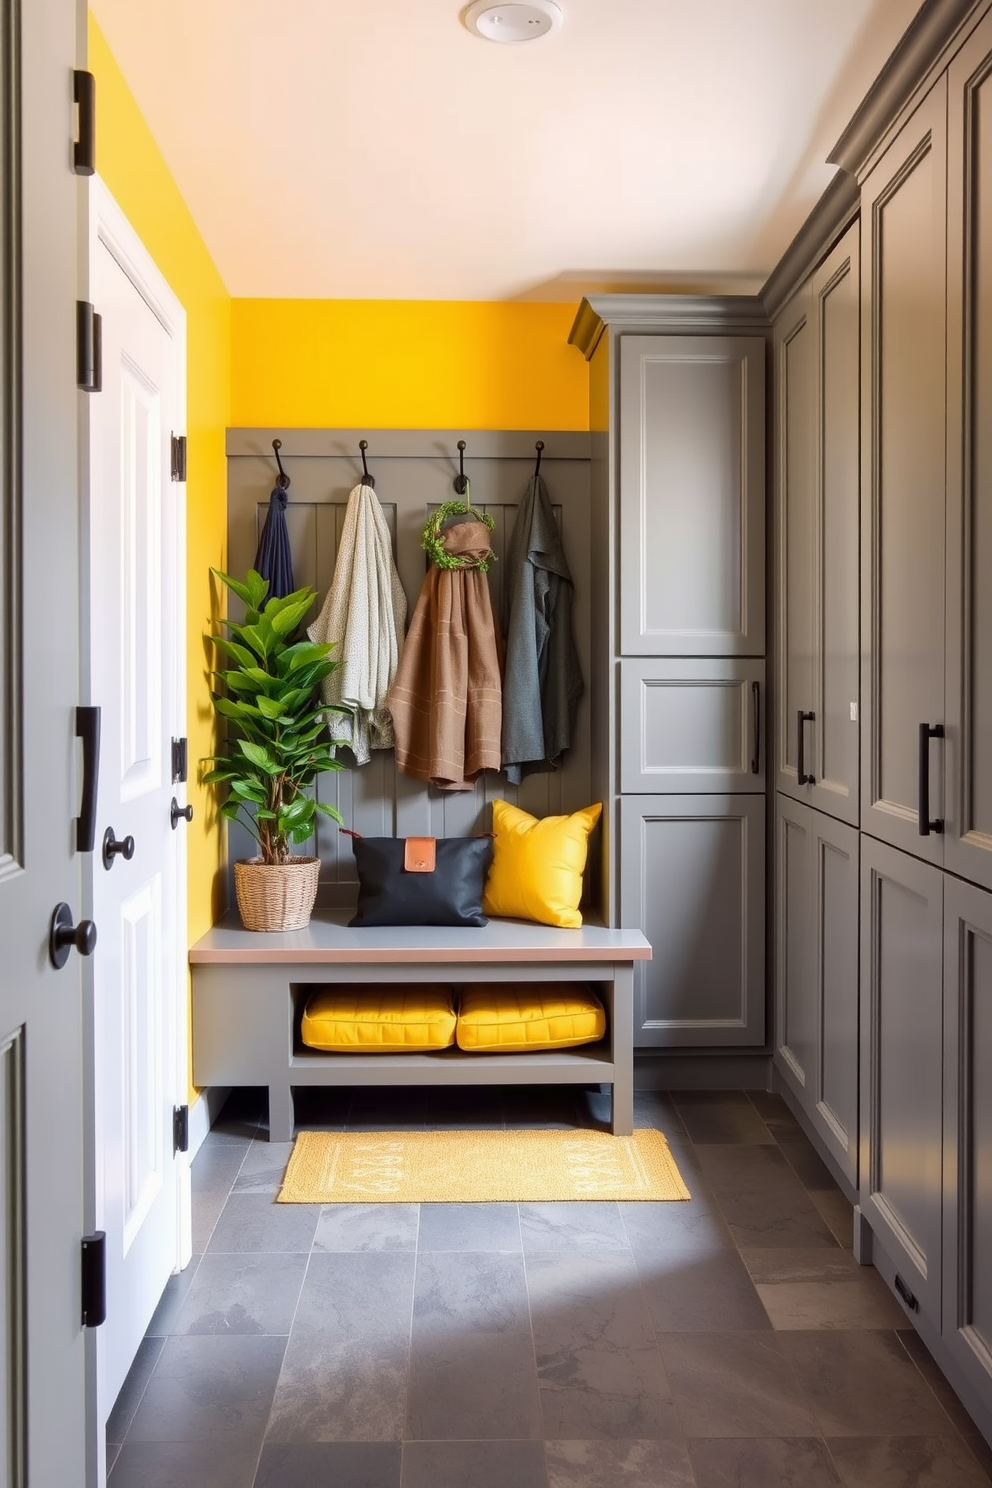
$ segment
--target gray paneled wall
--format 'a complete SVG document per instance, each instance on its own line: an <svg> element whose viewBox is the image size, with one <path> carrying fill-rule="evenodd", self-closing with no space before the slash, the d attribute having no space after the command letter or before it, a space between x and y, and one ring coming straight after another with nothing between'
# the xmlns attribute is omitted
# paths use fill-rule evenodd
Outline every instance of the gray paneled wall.
<svg viewBox="0 0 992 1488"><path fill-rule="evenodd" d="M370 764L356 768L347 749L340 754L347 767L318 781L318 798L337 804L347 826L368 836L466 835L491 829L491 800L505 798L537 816L572 812L590 803L589 720L590 617L589 438L583 433L241 429L227 432L229 571L240 577L252 563L277 473L271 439L282 439L281 459L291 482L287 512L296 582L318 589L317 612L331 583L348 494L362 475L358 439L367 438L369 469L393 535L397 565L412 615L427 567L419 536L431 508L455 497L452 481L458 470L457 439L466 439L465 470L470 479L472 503L495 517L493 548L502 561L522 494L534 468L536 439L545 440L541 469L557 514L575 586L574 627L586 688L577 721L575 741L562 770L529 776L516 788L501 773L489 772L469 792L441 792L396 773L391 750L375 753ZM356 887L351 846L326 818L319 825L317 843L322 864L319 903L344 905L354 900ZM229 841L229 861L251 854L250 834L235 826ZM503 610L504 569L498 560L489 572L497 618Z"/></svg>

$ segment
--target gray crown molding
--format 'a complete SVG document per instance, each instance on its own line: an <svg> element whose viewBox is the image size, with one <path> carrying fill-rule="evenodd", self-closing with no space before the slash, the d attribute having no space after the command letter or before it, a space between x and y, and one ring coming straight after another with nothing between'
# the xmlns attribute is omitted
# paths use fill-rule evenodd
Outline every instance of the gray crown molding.
<svg viewBox="0 0 992 1488"><path fill-rule="evenodd" d="M720 332L725 331L765 333L770 327L763 301L758 296L694 295L639 295L609 294L583 298L569 334L569 344L576 346L589 361L607 327L615 333L670 334Z"/></svg>
<svg viewBox="0 0 992 1488"><path fill-rule="evenodd" d="M815 268L853 220L859 215L860 192L857 178L841 170L834 177L762 288L761 299L769 319L773 321L792 295Z"/></svg>
<svg viewBox="0 0 992 1488"><path fill-rule="evenodd" d="M457 441L466 440L465 458L534 460L536 439L543 440L542 464L557 460L589 460L591 447L589 433L582 431L535 430L531 431L419 430L260 428L240 427L226 430L226 457L267 459L276 475L272 439L282 439L281 459L338 458L354 463L357 472L361 472L360 438L368 439L367 459L373 474L378 463L395 458L434 458L458 462Z"/></svg>
<svg viewBox="0 0 992 1488"><path fill-rule="evenodd" d="M926 0L826 160L853 175L861 172L877 144L930 73L942 59L943 54L965 24L989 8L989 0Z"/></svg>

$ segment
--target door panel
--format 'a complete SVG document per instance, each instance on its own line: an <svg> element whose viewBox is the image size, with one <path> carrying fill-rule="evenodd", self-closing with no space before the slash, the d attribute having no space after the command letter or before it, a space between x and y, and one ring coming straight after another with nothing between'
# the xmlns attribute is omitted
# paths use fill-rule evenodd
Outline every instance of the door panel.
<svg viewBox="0 0 992 1488"><path fill-rule="evenodd" d="M949 257L947 597L947 796L946 867L992 889L992 587L987 578L992 569L992 308L992 183L988 164L992 156L992 20L988 16L953 62L949 75L949 96L953 101L949 124Z"/></svg>
<svg viewBox="0 0 992 1488"><path fill-rule="evenodd" d="M806 285L785 309L775 327L775 345L777 458L776 481L778 691L777 724L777 788L799 800L808 800L808 786L798 784L797 715L814 710L813 658L813 448L815 354L811 294ZM806 754L806 770L812 767L812 754Z"/></svg>
<svg viewBox="0 0 992 1488"><path fill-rule="evenodd" d="M622 655L762 655L764 650L764 342L757 338L624 336L620 338L620 451L620 609Z"/></svg>
<svg viewBox="0 0 992 1488"><path fill-rule="evenodd" d="M863 739L861 827L874 835L937 864L943 861L943 837L918 835L918 725L944 723L944 527L946 84L943 78L930 92L866 182L862 197L863 265L862 347L863 529ZM934 740L931 745L931 817L943 816L942 745Z"/></svg>
<svg viewBox="0 0 992 1488"><path fill-rule="evenodd" d="M763 662L701 659L643 661L630 658L620 662L620 730L621 790L625 792L764 792L764 764L761 734L764 693L764 666Z"/></svg>
<svg viewBox="0 0 992 1488"><path fill-rule="evenodd" d="M897 1270L931 1321L939 1322L941 1290L940 1260L942 1103L941 1059L937 1056L942 1044L942 873L871 838L861 838L862 933L861 1206L897 1264Z"/></svg>
<svg viewBox="0 0 992 1488"><path fill-rule="evenodd" d="M817 387L815 430L814 657L812 751L810 802L815 807L857 827L859 820L859 729L850 707L859 703L859 522L860 518L859 297L859 228L855 223L814 276L812 290L816 321Z"/></svg>
<svg viewBox="0 0 992 1488"><path fill-rule="evenodd" d="M765 801L760 796L627 796L620 799L621 860L620 887L621 926L640 928L654 947L654 960L641 968L635 980L635 1042L641 1045L684 1046L760 1045L764 1039L764 857Z"/></svg>
<svg viewBox="0 0 992 1488"><path fill-rule="evenodd" d="M815 810L811 815L813 958L813 978L816 1008L816 1068L810 1091L810 1115L845 1176L856 1186L858 1181L859 979L859 835L857 831Z"/></svg>
<svg viewBox="0 0 992 1488"><path fill-rule="evenodd" d="M99 183L91 201L96 220L90 267L93 298L103 316L103 392L90 404L91 494L89 513L89 693L104 710L104 754L99 801L99 837L111 827L117 841L133 838L133 857L116 856L108 870L99 851L91 869L90 894L102 931L101 955L93 964L93 1113L99 1155L93 1197L97 1225L107 1234L108 1319L96 1338L97 1412L101 1428L121 1388L165 1284L184 1254L181 1226L188 1169L172 1145L173 1108L186 1100L185 968L180 946L183 916L182 864L186 828L172 829L169 805L185 788L172 782L171 736L183 733L180 683L184 632L179 571L183 542L182 487L171 482L171 433L181 427L179 397L186 362L177 338L183 320L177 307L152 307L129 230Z"/></svg>
<svg viewBox="0 0 992 1488"><path fill-rule="evenodd" d="M64 900L77 923L81 915L81 865L73 850L79 793L74 725L78 693L78 535L77 404L74 369L77 280L77 183L71 171L72 77L79 42L73 0L6 0L0 23L0 232L5 250L0 300L0 935L0 1284L3 1325L0 1373L0 1477L5 1484L82 1488L85 1478L85 1347L81 1324L80 1245L83 1223L81 960L74 949L60 971L50 964L47 942L53 907Z"/></svg>
<svg viewBox="0 0 992 1488"><path fill-rule="evenodd" d="M776 980L777 1028L776 1067L803 1106L809 1107L815 1066L816 1016L813 975L811 809L780 794L776 800L776 836L775 859L776 900Z"/></svg>
<svg viewBox="0 0 992 1488"><path fill-rule="evenodd" d="M945 1033L944 1056L944 1244L945 1272L943 1338L970 1379L974 1381L979 1398L988 1399L992 1381L992 1274L988 1262L992 1252L992 1085L987 1078L992 1054L992 896L947 876L944 893L944 973Z"/></svg>

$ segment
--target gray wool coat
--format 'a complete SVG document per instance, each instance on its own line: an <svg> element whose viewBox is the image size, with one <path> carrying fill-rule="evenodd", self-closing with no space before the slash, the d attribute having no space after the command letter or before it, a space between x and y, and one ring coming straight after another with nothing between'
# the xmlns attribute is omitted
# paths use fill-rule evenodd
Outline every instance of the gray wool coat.
<svg viewBox="0 0 992 1488"><path fill-rule="evenodd" d="M509 781L518 784L524 774L557 768L572 740L577 708L584 686L572 630L573 585L546 486L541 476L533 476L527 486L505 554L505 657L501 757Z"/></svg>

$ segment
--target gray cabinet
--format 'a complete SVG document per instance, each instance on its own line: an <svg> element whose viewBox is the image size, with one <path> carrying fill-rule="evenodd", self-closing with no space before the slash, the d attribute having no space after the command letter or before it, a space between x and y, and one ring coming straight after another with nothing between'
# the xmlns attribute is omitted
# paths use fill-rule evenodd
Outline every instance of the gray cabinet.
<svg viewBox="0 0 992 1488"><path fill-rule="evenodd" d="M945 866L964 877L992 889L992 583L992 426L988 412L992 406L992 170L992 16L987 16L954 60L949 71L948 205L947 510L946 731Z"/></svg>
<svg viewBox="0 0 992 1488"><path fill-rule="evenodd" d="M943 837L937 832L919 835L919 725L944 726L944 608L946 268L946 79L942 78L929 92L866 179L862 193L862 644L862 724L861 829L938 865L943 862ZM924 750L931 774L931 817L936 821L943 795L943 741L935 737Z"/></svg>
<svg viewBox="0 0 992 1488"><path fill-rule="evenodd" d="M944 1277L943 1340L979 1400L992 1403L992 1278L988 1259L992 1256L992 1086L987 1075L992 1063L992 895L947 876L944 889L944 1189L943 1201Z"/></svg>
<svg viewBox="0 0 992 1488"><path fill-rule="evenodd" d="M854 828L779 794L776 807L776 1067L844 1175L856 1187L858 1179L859 998L858 934L859 914L859 834Z"/></svg>
<svg viewBox="0 0 992 1488"><path fill-rule="evenodd" d="M758 337L624 335L620 339L620 655L762 656L764 652L764 533L765 485L764 340Z"/></svg>
<svg viewBox="0 0 992 1488"><path fill-rule="evenodd" d="M776 784L780 790L855 826L859 819L859 363L859 228L855 223L781 313L775 327L777 646Z"/></svg>
<svg viewBox="0 0 992 1488"><path fill-rule="evenodd" d="M620 926L640 928L653 946L654 959L635 971L635 1043L665 1047L751 1045L763 1043L765 1014L765 927L764 922L765 798L741 794L728 796L709 795L625 796L620 801Z"/></svg>
<svg viewBox="0 0 992 1488"><path fill-rule="evenodd" d="M942 969L942 911L944 874L931 866L864 835L861 842L861 1129L860 1202L863 1213L892 1260L902 1284L917 1301L923 1314L939 1327L941 1311L942 1139L943 1103L941 1050L943 1034Z"/></svg>
<svg viewBox="0 0 992 1488"><path fill-rule="evenodd" d="M655 792L732 792L765 793L762 713L765 663L755 660L696 658L653 659L623 658L619 664L621 789L624 793Z"/></svg>

